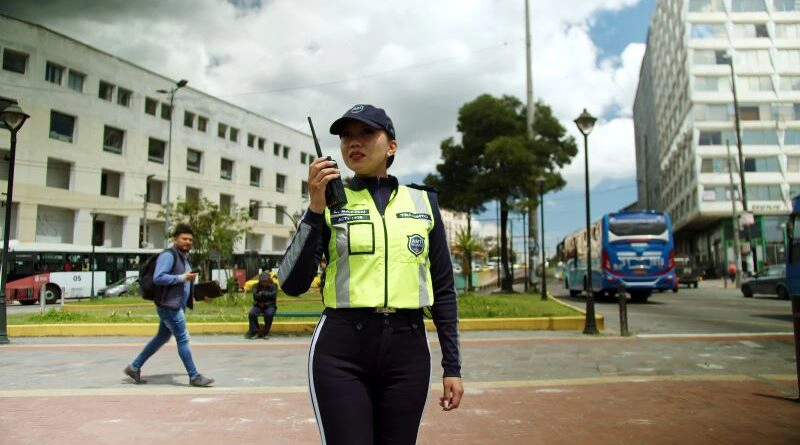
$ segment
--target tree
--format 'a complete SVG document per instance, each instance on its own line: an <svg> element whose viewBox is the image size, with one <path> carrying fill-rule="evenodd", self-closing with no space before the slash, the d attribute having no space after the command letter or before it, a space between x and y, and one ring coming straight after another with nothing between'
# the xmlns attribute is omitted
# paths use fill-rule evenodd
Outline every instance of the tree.
<svg viewBox="0 0 800 445"><path fill-rule="evenodd" d="M480 247L479 243L475 237L473 237L469 229L463 229L458 231L457 236L457 242L456 246L462 253L462 270L466 277L467 291L469 291L473 289L471 277L472 275L472 260L473 253L477 251Z"/></svg>
<svg viewBox="0 0 800 445"><path fill-rule="evenodd" d="M205 198L198 201L177 201L172 206L170 214L175 223L184 223L189 225L195 234L192 254L195 263L199 264L201 280L206 281L211 279L210 253L214 252L219 254L223 262L232 258L234 246L250 229L248 209L234 205L227 211L220 210L219 205ZM163 209L158 215L163 216Z"/></svg>
<svg viewBox="0 0 800 445"><path fill-rule="evenodd" d="M500 240L501 264L504 272L500 287L505 291L512 292L513 276L509 268L508 239L506 229L509 211L513 208L524 209L538 206L538 177L545 176L546 191L562 188L565 182L556 169L565 166L577 153L577 146L574 140L554 116L550 108L541 102L537 102L535 112L534 135L532 139L526 135L526 109L520 100L512 96L494 97L485 93L460 108L457 128L462 134L462 145L456 145L450 137L442 143L443 163L437 166L438 177L431 178L430 185L446 185L440 199L445 207L447 191L453 192L455 197L469 200L469 204L473 210L489 200L498 200L500 207L501 236ZM457 176L462 172L468 172L468 178Z"/></svg>

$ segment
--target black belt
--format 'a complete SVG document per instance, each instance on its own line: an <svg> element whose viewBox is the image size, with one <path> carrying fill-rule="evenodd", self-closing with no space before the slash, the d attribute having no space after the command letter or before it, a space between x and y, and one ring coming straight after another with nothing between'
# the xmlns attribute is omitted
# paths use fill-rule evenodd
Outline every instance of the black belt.
<svg viewBox="0 0 800 445"><path fill-rule="evenodd" d="M382 307L350 308L335 308L325 307L323 314L355 321L359 320L363 320L372 316L399 317L405 317L410 318L423 316L423 311L421 308L409 309L387 308Z"/></svg>

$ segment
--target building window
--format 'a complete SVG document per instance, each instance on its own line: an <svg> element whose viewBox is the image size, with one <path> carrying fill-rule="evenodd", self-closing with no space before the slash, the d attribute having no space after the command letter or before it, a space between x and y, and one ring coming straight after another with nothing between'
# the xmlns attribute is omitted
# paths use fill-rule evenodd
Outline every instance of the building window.
<svg viewBox="0 0 800 445"><path fill-rule="evenodd" d="M309 197L308 182L304 180L302 181L301 182L301 196L303 199L307 199Z"/></svg>
<svg viewBox="0 0 800 445"><path fill-rule="evenodd" d="M747 185L747 194L748 200L761 201L782 201L783 197L781 191L780 186L776 185Z"/></svg>
<svg viewBox="0 0 800 445"><path fill-rule="evenodd" d="M255 135L251 133L248 133L247 140L247 146L253 148L255 144Z"/></svg>
<svg viewBox="0 0 800 445"><path fill-rule="evenodd" d="M728 173L728 159L724 158L703 158L701 164L701 173ZM736 171L735 167L733 171Z"/></svg>
<svg viewBox="0 0 800 445"><path fill-rule="evenodd" d="M162 103L161 106L161 118L165 120L171 120L171 108L168 104Z"/></svg>
<svg viewBox="0 0 800 445"><path fill-rule="evenodd" d="M704 187L702 197L703 201L731 201L731 192L732 190L730 186L726 186L710 187L706 186L708 187ZM739 199L738 187L734 192L735 199Z"/></svg>
<svg viewBox="0 0 800 445"><path fill-rule="evenodd" d="M279 205L275 207L276 224L284 224L284 215L288 214L288 213L285 206L281 206Z"/></svg>
<svg viewBox="0 0 800 445"><path fill-rule="evenodd" d="M758 158L746 158L744 164L744 172L779 172L780 170L778 159L777 157L760 157Z"/></svg>
<svg viewBox="0 0 800 445"><path fill-rule="evenodd" d="M800 145L800 130L786 130L785 134L784 143L786 145Z"/></svg>
<svg viewBox="0 0 800 445"><path fill-rule="evenodd" d="M188 111L185 111L184 116L184 126L191 128L193 128L194 124L195 114Z"/></svg>
<svg viewBox="0 0 800 445"><path fill-rule="evenodd" d="M74 129L75 125L75 117L54 111L51 111L49 138L67 142L73 142Z"/></svg>
<svg viewBox="0 0 800 445"><path fill-rule="evenodd" d="M148 160L152 162L163 164L166 148L166 142L164 141L153 138L149 138L148 149Z"/></svg>
<svg viewBox="0 0 800 445"><path fill-rule="evenodd" d="M771 61L768 50L764 49L743 50L738 51L737 65L738 64L745 66L754 66L767 67L771 68Z"/></svg>
<svg viewBox="0 0 800 445"><path fill-rule="evenodd" d="M731 115L729 111L729 105L703 104L696 104L694 113L696 121L728 121Z"/></svg>
<svg viewBox="0 0 800 445"><path fill-rule="evenodd" d="M232 180L234 164L232 160L221 158L220 174L220 178L227 180Z"/></svg>
<svg viewBox="0 0 800 445"><path fill-rule="evenodd" d="M82 94L85 80L85 75L81 73L71 70L69 70L68 77L68 82L67 84L69 88Z"/></svg>
<svg viewBox="0 0 800 445"><path fill-rule="evenodd" d="M302 164L306 164L306 156L307 156L305 152L301 152L300 155L300 163Z"/></svg>
<svg viewBox="0 0 800 445"><path fill-rule="evenodd" d="M130 103L132 95L131 91L123 88L119 88L117 96L117 104L126 107L130 107Z"/></svg>
<svg viewBox="0 0 800 445"><path fill-rule="evenodd" d="M724 24L718 23L694 23L691 28L691 38L703 39L720 38L726 38L727 36Z"/></svg>
<svg viewBox="0 0 800 445"><path fill-rule="evenodd" d="M3 52L3 70L13 72L20 74L25 74L28 60L28 55L24 53L5 48Z"/></svg>
<svg viewBox="0 0 800 445"><path fill-rule="evenodd" d="M766 11L764 0L731 0L731 12L759 12Z"/></svg>
<svg viewBox="0 0 800 445"><path fill-rule="evenodd" d="M198 127L197 129L202 132L206 132L207 130L208 119L207 118L202 116L198 116Z"/></svg>
<svg viewBox="0 0 800 445"><path fill-rule="evenodd" d="M249 203L249 210L248 212L250 219L257 221L259 220L259 214L261 206L261 205L260 201L250 200Z"/></svg>
<svg viewBox="0 0 800 445"><path fill-rule="evenodd" d="M124 131L113 127L105 126L104 131L103 150L109 152L118 154L122 154L124 137Z"/></svg>
<svg viewBox="0 0 800 445"><path fill-rule="evenodd" d="M778 145L778 140L776 130L742 130L742 144L747 145ZM735 139L731 139L733 142Z"/></svg>
<svg viewBox="0 0 800 445"><path fill-rule="evenodd" d="M104 81L100 81L99 86L99 90L98 97L104 100L110 101L112 100L115 87L114 85Z"/></svg>
<svg viewBox="0 0 800 445"><path fill-rule="evenodd" d="M755 24L751 23L743 23L739 24L734 24L734 36L738 38L767 38L769 37L766 24L760 23Z"/></svg>
<svg viewBox="0 0 800 445"><path fill-rule="evenodd" d="M239 131L237 128L231 127L229 137L230 141L234 142L238 142L238 139Z"/></svg>
<svg viewBox="0 0 800 445"><path fill-rule="evenodd" d="M45 80L49 82L54 84L61 85L63 74L65 68L48 61L46 64L46 71Z"/></svg>
<svg viewBox="0 0 800 445"><path fill-rule="evenodd" d="M234 196L225 194L220 194L220 198L219 203L220 212L227 215L230 215L232 210L234 201Z"/></svg>
<svg viewBox="0 0 800 445"><path fill-rule="evenodd" d="M742 79L744 85L744 89L748 91L773 92L773 86L772 81L770 76L743 76Z"/></svg>
<svg viewBox="0 0 800 445"><path fill-rule="evenodd" d="M186 191L186 202L195 204L199 203L202 194L200 189L192 187L187 186Z"/></svg>
<svg viewBox="0 0 800 445"><path fill-rule="evenodd" d="M256 187L260 187L261 177L261 169L256 167L251 166L250 171L250 185Z"/></svg>
<svg viewBox="0 0 800 445"><path fill-rule="evenodd" d="M800 50L794 50L790 49L786 50L779 49L777 52L777 58L776 63L780 69L796 69L797 66L800 65Z"/></svg>
<svg viewBox="0 0 800 445"><path fill-rule="evenodd" d="M189 148L187 151L187 170L190 171L199 173L201 171L202 157L202 152Z"/></svg>
<svg viewBox="0 0 800 445"><path fill-rule="evenodd" d="M283 146L283 158L287 159L289 158L289 154L291 149L287 146Z"/></svg>
<svg viewBox="0 0 800 445"><path fill-rule="evenodd" d="M281 147L279 143L274 143L273 146L273 152L275 156L280 156L280 147Z"/></svg>
<svg viewBox="0 0 800 445"><path fill-rule="evenodd" d="M775 23L775 33L777 38L794 39L800 38L800 23Z"/></svg>
<svg viewBox="0 0 800 445"><path fill-rule="evenodd" d="M147 97L145 99L145 112L148 114L155 116L157 111L158 105L158 101L154 99Z"/></svg>
<svg viewBox="0 0 800 445"><path fill-rule="evenodd" d="M52 158L47 158L46 187L50 187L70 190L72 164L68 162L59 160Z"/></svg>
<svg viewBox="0 0 800 445"><path fill-rule="evenodd" d="M779 12L790 11L795 11L800 10L800 7L796 1L797 0L774 0L774 7L775 11L781 11Z"/></svg>
<svg viewBox="0 0 800 445"><path fill-rule="evenodd" d="M740 106L739 109L740 119L743 120L756 120L754 121L760 120L760 114L758 106Z"/></svg>
<svg viewBox="0 0 800 445"><path fill-rule="evenodd" d="M780 82L780 87L782 91L800 91L800 76L782 76Z"/></svg>
<svg viewBox="0 0 800 445"><path fill-rule="evenodd" d="M285 188L286 176L281 174L276 174L276 191L280 193L284 193L285 192Z"/></svg>
<svg viewBox="0 0 800 445"><path fill-rule="evenodd" d="M101 175L100 194L104 196L116 197L120 197L122 177L120 173L107 170L102 170Z"/></svg>
<svg viewBox="0 0 800 445"><path fill-rule="evenodd" d="M717 64L717 59L714 50L708 50L696 49L693 51L692 60L693 64L698 65L713 65Z"/></svg>
<svg viewBox="0 0 800 445"><path fill-rule="evenodd" d="M788 156L787 159L787 172L800 173L800 156Z"/></svg>
<svg viewBox="0 0 800 445"><path fill-rule="evenodd" d="M689 5L689 12L718 12L723 11L722 0L690 0Z"/></svg>
<svg viewBox="0 0 800 445"><path fill-rule="evenodd" d="M264 151L265 146L265 142L266 142L264 138L259 137L258 140L258 150L263 151Z"/></svg>
<svg viewBox="0 0 800 445"><path fill-rule="evenodd" d="M226 124L220 123L218 125L218 137L224 139L226 138L227 128L228 128Z"/></svg>
<svg viewBox="0 0 800 445"><path fill-rule="evenodd" d="M719 90L719 82L721 78L717 76L695 76L694 90L697 91L715 92Z"/></svg>
<svg viewBox="0 0 800 445"><path fill-rule="evenodd" d="M698 145L722 145L721 136L721 132L717 131L701 131L699 137Z"/></svg>

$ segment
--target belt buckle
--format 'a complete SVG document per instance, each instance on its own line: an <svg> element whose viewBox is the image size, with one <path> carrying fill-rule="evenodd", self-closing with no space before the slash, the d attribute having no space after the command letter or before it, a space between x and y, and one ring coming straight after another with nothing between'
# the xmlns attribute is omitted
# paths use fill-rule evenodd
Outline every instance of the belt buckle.
<svg viewBox="0 0 800 445"><path fill-rule="evenodd" d="M396 308L390 307L376 307L374 312L386 315L396 312Z"/></svg>

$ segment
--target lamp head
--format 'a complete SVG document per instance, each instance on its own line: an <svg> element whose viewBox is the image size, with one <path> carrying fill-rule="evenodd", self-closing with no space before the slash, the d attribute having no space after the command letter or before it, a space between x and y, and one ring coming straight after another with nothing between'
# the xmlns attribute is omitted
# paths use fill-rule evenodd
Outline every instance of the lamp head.
<svg viewBox="0 0 800 445"><path fill-rule="evenodd" d="M545 177L544 176L540 176L537 178L537 182L538 184L540 193L543 193L546 181Z"/></svg>
<svg viewBox="0 0 800 445"><path fill-rule="evenodd" d="M177 88L181 88L187 85L188 81L184 79L181 79L176 85Z"/></svg>
<svg viewBox="0 0 800 445"><path fill-rule="evenodd" d="M5 108L0 114L0 120L6 125L8 129L14 132L18 131L30 116L21 109L18 105L14 103Z"/></svg>
<svg viewBox="0 0 800 445"><path fill-rule="evenodd" d="M581 132L584 136L588 135L593 129L595 123L597 119L587 112L585 108L584 109L580 116L574 120L574 121Z"/></svg>

